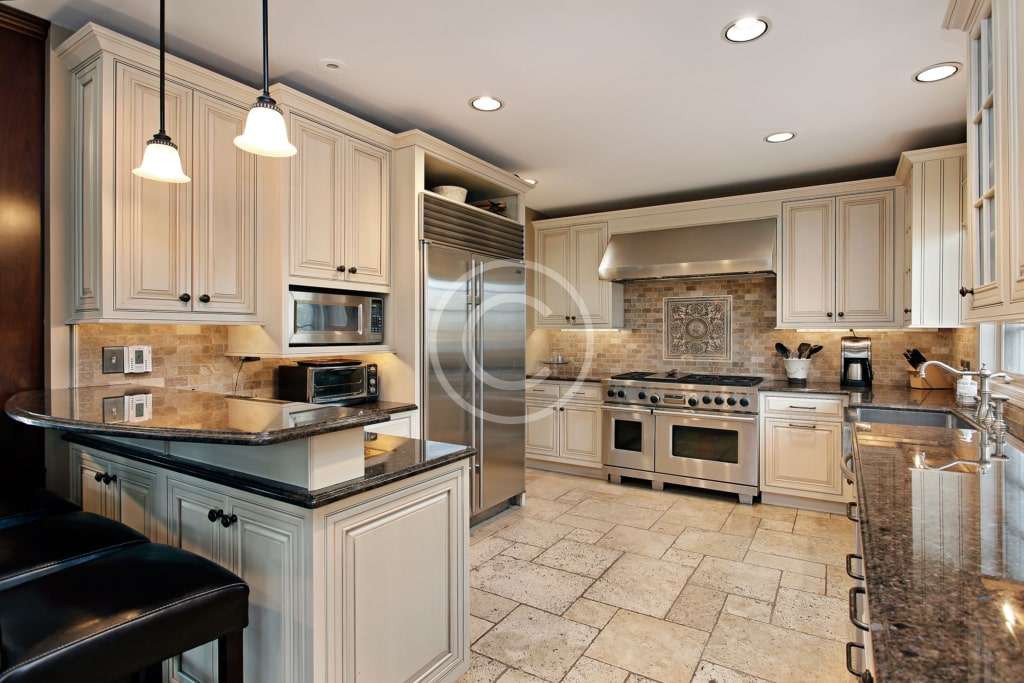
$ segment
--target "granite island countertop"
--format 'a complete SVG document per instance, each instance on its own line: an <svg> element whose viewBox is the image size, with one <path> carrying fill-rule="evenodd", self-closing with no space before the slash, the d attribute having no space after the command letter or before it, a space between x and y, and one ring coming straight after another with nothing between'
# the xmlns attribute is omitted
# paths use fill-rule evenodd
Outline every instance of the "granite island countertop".
<svg viewBox="0 0 1024 683"><path fill-rule="evenodd" d="M984 434L978 431L854 422L854 463L876 678L881 681L1024 681L1024 444L1009 436L1003 450L1008 460L992 460L985 472L966 465L937 470L958 459L978 461Z"/></svg>
<svg viewBox="0 0 1024 683"><path fill-rule="evenodd" d="M847 395L851 406L864 406L934 410L951 410L958 407L955 401L955 391L935 389L914 389L904 385L876 385L868 389L843 386L837 382L810 382L804 386L794 385L778 381L761 383L758 388L759 392Z"/></svg>
<svg viewBox="0 0 1024 683"><path fill-rule="evenodd" d="M388 404L380 407L319 405L254 398L180 389L131 385L28 391L16 394L9 399L5 407L7 414L14 420L34 426L95 435L188 442L261 446L280 443L390 421L390 413L416 408L402 404Z"/></svg>

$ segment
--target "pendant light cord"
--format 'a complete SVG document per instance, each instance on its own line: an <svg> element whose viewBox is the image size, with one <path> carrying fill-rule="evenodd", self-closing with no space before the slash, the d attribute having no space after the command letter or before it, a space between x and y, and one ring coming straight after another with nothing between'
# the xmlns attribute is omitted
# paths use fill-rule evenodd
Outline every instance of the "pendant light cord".
<svg viewBox="0 0 1024 683"><path fill-rule="evenodd" d="M263 0L263 95L269 98L269 84L268 29L268 0Z"/></svg>
<svg viewBox="0 0 1024 683"><path fill-rule="evenodd" d="M159 57L160 83L160 123L158 135L166 137L165 122L165 0L160 0L160 53Z"/></svg>

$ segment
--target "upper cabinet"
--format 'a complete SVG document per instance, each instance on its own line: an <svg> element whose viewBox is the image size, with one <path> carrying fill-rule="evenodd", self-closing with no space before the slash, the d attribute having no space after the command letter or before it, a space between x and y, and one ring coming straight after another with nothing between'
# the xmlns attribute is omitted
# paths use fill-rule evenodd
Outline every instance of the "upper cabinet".
<svg viewBox="0 0 1024 683"><path fill-rule="evenodd" d="M965 199L964 214L967 230L962 293L966 300L965 320L971 322L1024 317L1024 201L1019 190L1024 179L1024 57L1024 11L1015 0L952 0L948 6L945 27L964 31L967 45L967 135Z"/></svg>
<svg viewBox="0 0 1024 683"><path fill-rule="evenodd" d="M893 191L888 190L782 203L781 261L778 279L779 305L779 328L811 328L896 327L894 262Z"/></svg>
<svg viewBox="0 0 1024 683"><path fill-rule="evenodd" d="M535 235L535 259L541 267L535 272L534 291L542 306L535 314L535 324L539 327L586 327L619 328L623 323L623 285L599 279L598 269L608 242L608 223L591 223L565 227L537 228Z"/></svg>

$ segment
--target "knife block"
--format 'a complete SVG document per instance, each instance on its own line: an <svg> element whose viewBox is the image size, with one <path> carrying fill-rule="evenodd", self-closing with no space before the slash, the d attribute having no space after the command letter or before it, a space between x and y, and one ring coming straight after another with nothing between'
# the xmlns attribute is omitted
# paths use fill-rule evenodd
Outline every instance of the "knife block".
<svg viewBox="0 0 1024 683"><path fill-rule="evenodd" d="M930 366L926 371L926 378L921 378L916 370L907 370L908 376L909 386L914 389L928 389L947 390L955 388L956 377L935 366Z"/></svg>

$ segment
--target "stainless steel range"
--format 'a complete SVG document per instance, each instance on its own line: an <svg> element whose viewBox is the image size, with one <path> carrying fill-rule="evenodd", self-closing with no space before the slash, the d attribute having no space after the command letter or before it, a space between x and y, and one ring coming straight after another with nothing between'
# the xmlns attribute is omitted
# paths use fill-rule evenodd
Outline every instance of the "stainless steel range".
<svg viewBox="0 0 1024 683"><path fill-rule="evenodd" d="M665 373L633 372L616 375L604 382L605 395L603 440L605 473L616 484L625 476L650 480L654 489L661 489L666 482L737 493L741 502L750 503L759 492L757 389L763 378L744 376L687 374L670 371Z"/></svg>

